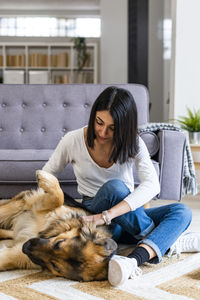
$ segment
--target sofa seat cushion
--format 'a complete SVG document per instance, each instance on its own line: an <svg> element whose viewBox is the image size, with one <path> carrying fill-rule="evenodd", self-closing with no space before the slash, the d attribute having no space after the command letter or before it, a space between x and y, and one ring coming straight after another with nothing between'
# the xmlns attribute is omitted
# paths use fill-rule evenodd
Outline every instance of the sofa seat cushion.
<svg viewBox="0 0 200 300"><path fill-rule="evenodd" d="M53 151L54 150L44 149L38 150L32 149L14 150L10 149L8 150L0 150L0 184L5 183L31 183L36 182L35 171L43 168L44 164L47 162ZM61 174L59 174L58 178L61 184L76 184L76 179L71 164L68 164L67 166ZM135 166L133 171L135 183L136 187L140 183ZM158 175L159 177L159 163L153 160L152 161Z"/></svg>
<svg viewBox="0 0 200 300"><path fill-rule="evenodd" d="M14 183L15 182L27 182L27 183L36 181L35 175L35 171L42 168L51 155L53 151L48 149L43 149L39 150L31 149L16 150L8 149L2 150L1 148L0 153L0 183L10 182ZM75 177L71 165L69 164L58 178L62 182L75 182Z"/></svg>

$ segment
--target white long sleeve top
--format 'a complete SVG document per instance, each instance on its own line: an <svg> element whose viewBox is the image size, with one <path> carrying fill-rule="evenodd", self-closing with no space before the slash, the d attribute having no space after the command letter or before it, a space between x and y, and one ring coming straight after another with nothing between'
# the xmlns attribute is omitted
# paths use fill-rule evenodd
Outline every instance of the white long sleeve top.
<svg viewBox="0 0 200 300"><path fill-rule="evenodd" d="M122 164L114 163L111 167L107 168L100 167L91 157L86 146L84 136L84 128L75 130L68 133L62 138L48 161L42 169L56 176L63 170L68 163L72 164L78 185L78 192L82 195L90 197L94 197L101 186L110 179L121 179L127 186L131 193L124 199L129 205L132 211L143 205L149 201L160 192L160 188L157 174L150 158L149 153L143 140L139 137L139 150L134 159L129 159L129 161ZM134 190L133 165L135 164L141 184Z"/></svg>

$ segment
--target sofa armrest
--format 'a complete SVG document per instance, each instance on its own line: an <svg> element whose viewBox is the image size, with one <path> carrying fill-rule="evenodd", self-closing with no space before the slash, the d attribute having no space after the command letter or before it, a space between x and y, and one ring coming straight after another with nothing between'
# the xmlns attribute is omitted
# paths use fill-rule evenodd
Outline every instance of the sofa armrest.
<svg viewBox="0 0 200 300"><path fill-rule="evenodd" d="M186 138L183 132L167 130L162 130L158 132L158 136L160 143L160 147L158 156L158 160L160 165L160 185L161 189L159 197L161 199L176 200L180 201L182 196L183 173L184 165L184 152L186 144Z"/></svg>

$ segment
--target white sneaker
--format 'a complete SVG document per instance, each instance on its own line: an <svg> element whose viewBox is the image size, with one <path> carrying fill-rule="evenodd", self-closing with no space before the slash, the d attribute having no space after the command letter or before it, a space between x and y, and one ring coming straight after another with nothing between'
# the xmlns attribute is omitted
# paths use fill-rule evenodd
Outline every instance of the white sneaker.
<svg viewBox="0 0 200 300"><path fill-rule="evenodd" d="M200 233L191 232L187 232L189 233L182 234L177 240L170 248L170 250L168 254L168 257L171 257L175 252L179 258L181 253L188 252L199 252L200 250Z"/></svg>
<svg viewBox="0 0 200 300"><path fill-rule="evenodd" d="M127 279L132 278L132 279L141 275L142 274L142 270L137 266L137 262L135 258L131 258L125 257L124 256L114 255L112 259L111 259L109 263L108 274L108 280L111 285L115 286L122 285Z"/></svg>

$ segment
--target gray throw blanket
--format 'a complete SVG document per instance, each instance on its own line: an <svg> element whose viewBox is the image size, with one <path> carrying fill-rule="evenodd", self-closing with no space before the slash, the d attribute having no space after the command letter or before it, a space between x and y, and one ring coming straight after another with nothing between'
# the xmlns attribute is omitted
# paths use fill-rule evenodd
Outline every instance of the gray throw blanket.
<svg viewBox="0 0 200 300"><path fill-rule="evenodd" d="M182 190L183 195L187 194L191 194L193 195L197 194L197 184L196 180L194 164L188 139L187 138L186 145L184 159L184 163L183 184L183 192ZM161 130L164 130L183 131L181 128L173 124L167 123L148 123L146 124L138 127L138 133L151 131L153 132Z"/></svg>

